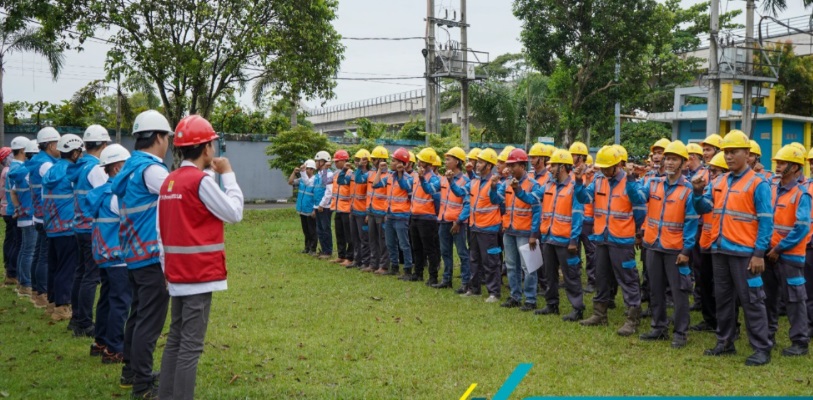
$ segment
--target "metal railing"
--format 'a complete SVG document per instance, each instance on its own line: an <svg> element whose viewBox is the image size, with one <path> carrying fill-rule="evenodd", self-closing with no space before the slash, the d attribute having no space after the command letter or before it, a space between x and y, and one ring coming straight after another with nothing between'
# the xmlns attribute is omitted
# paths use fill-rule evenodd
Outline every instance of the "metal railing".
<svg viewBox="0 0 813 400"><path fill-rule="evenodd" d="M769 39L784 36L788 36L799 33L796 29L808 32L813 32L813 27L811 24L811 19L809 15L803 15L779 20L787 26L771 21L762 24L762 35L763 39ZM721 30L717 36L725 42L729 42L740 43L745 41L746 32L746 28L737 28L739 29ZM709 46L710 36L700 37L701 42L696 50L707 49ZM759 36L756 30L760 27L756 26L754 35L755 41Z"/></svg>
<svg viewBox="0 0 813 400"><path fill-rule="evenodd" d="M418 89L410 91L392 94L363 100L340 104L322 108L308 109L307 112L310 116L322 115L337 112L377 105L401 102L422 98L425 98L426 94L425 89Z"/></svg>

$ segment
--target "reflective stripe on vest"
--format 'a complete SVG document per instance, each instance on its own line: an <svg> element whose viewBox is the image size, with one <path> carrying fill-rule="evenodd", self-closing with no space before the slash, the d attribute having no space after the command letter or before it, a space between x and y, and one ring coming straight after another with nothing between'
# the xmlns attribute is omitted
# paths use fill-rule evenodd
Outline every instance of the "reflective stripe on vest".
<svg viewBox="0 0 813 400"><path fill-rule="evenodd" d="M658 242L663 249L678 251L683 249L683 231L685 219L686 198L689 191L688 187L681 185L667 194L666 180L655 181L655 190L650 195L649 199L646 226L643 241L650 246Z"/></svg>
<svg viewBox="0 0 813 400"><path fill-rule="evenodd" d="M511 185L506 184L505 195L505 213L502 219L504 229L511 229L521 231L530 231L532 226L532 205L525 202L516 196ZM529 194L533 186L531 179L525 179L521 185L522 190Z"/></svg>
<svg viewBox="0 0 813 400"><path fill-rule="evenodd" d="M556 182L552 181L547 184L542 203L542 221L540 227L541 235L552 235L556 237L565 238L569 240L572 232L572 209L574 190L574 182L571 180L568 184L560 189Z"/></svg>
<svg viewBox="0 0 813 400"><path fill-rule="evenodd" d="M635 235L635 222L633 216L633 208L630 200L626 193L627 176L625 175L611 190L608 178L602 176L596 179L595 187L594 206L595 215L594 230L594 234L599 235L604 234L606 230L612 236L621 239L634 239Z"/></svg>
<svg viewBox="0 0 813 400"><path fill-rule="evenodd" d="M441 202L438 220L444 222L454 222L458 220L462 211L463 205L463 199L452 192L448 179L444 176L440 177L441 183ZM461 188L465 186L465 179L462 174L460 174L455 182L457 186Z"/></svg>
<svg viewBox="0 0 813 400"><path fill-rule="evenodd" d="M756 211L753 197L756 187L760 181L755 172L749 169L730 189L727 181L731 173L724 173L712 188L712 194L714 206L711 234L711 243L719 243L723 237L737 245L752 248L757 241L758 224Z"/></svg>
<svg viewBox="0 0 813 400"><path fill-rule="evenodd" d="M771 240L771 248L776 247L793 229L796 222L796 213L801 198L804 192L797 184L794 188L784 193L775 200L774 205L774 228ZM799 256L804 257L807 243L804 239L791 248L783 251L783 254Z"/></svg>
<svg viewBox="0 0 813 400"><path fill-rule="evenodd" d="M396 180L396 174L391 174L388 178L387 203L387 210L391 213L410 213L410 208L409 193L401 187L399 183Z"/></svg>
<svg viewBox="0 0 813 400"><path fill-rule="evenodd" d="M469 222L471 227L480 228L486 228L495 226L501 224L501 218L499 206L492 204L489 195L489 191L493 182L487 178L485 186L481 188L482 179L476 179L471 182L471 197L474 201L470 202L471 212Z"/></svg>
<svg viewBox="0 0 813 400"><path fill-rule="evenodd" d="M417 215L436 215L435 203L431 195L427 194L424 190L418 177L416 179L413 183L413 192L411 209L411 213ZM430 174L430 180L433 175L435 174Z"/></svg>
<svg viewBox="0 0 813 400"><path fill-rule="evenodd" d="M166 254L193 254L211 252L221 251L225 250L225 246L223 242L218 244L195 246L163 246L163 249Z"/></svg>

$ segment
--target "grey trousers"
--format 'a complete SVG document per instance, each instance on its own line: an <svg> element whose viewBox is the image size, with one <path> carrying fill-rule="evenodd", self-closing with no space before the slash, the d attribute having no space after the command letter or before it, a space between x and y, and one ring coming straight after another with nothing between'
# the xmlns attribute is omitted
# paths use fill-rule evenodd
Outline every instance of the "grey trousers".
<svg viewBox="0 0 813 400"><path fill-rule="evenodd" d="M386 243L384 224L384 216L371 216L368 217L368 227L370 254L369 266L375 268L389 268L389 255Z"/></svg>
<svg viewBox="0 0 813 400"><path fill-rule="evenodd" d="M606 303L613 299L611 280L615 274L615 280L622 291L624 302L627 307L639 307L641 303L640 281L635 258L635 250L633 246L612 246L605 244L597 244L596 249L596 279L598 286L593 302Z"/></svg>
<svg viewBox="0 0 813 400"><path fill-rule="evenodd" d="M200 356L204 348L204 341L208 325L212 296L212 292L171 298L171 322L170 329L162 359L159 386L159 398L165 400L194 399L197 367Z"/></svg>
<svg viewBox="0 0 813 400"><path fill-rule="evenodd" d="M471 244L470 255L472 274L470 289L474 293L479 293L481 289L481 281L485 283L488 293L496 297L500 297L502 283L500 254L503 252L500 246L499 234L496 232L491 233L471 231Z"/></svg>
<svg viewBox="0 0 813 400"><path fill-rule="evenodd" d="M766 261L766 271L762 274L766 296L766 304L769 332L773 338L778 329L779 311L779 301L783 300L785 305L790 326L789 334L790 340L794 343L809 343L807 304L806 306L807 295L804 283L804 274L803 267L790 265L780 260L775 264Z"/></svg>
<svg viewBox="0 0 813 400"><path fill-rule="evenodd" d="M809 335L813 333L813 248L806 248L806 255L804 272L806 281L805 285L807 293L807 299L806 303L807 307L809 326Z"/></svg>
<svg viewBox="0 0 813 400"><path fill-rule="evenodd" d="M585 265L586 265L585 271L587 276L587 283L595 286L596 282L596 275L595 271L596 267L595 253L596 247L592 242L589 237L593 232L594 222L584 222L582 226L582 230L579 237L579 241L584 250L586 261Z"/></svg>
<svg viewBox="0 0 813 400"><path fill-rule="evenodd" d="M666 296L667 286L673 288L672 293L675 305L674 318L674 330L675 336L685 338L690 323L689 294L692 290L691 268L688 264L680 266L676 265L677 254L672 254L650 249L646 252L650 291L650 308L652 312L651 328L659 332L665 332L668 328L669 323L667 317Z"/></svg>
<svg viewBox="0 0 813 400"><path fill-rule="evenodd" d="M745 316L746 327L750 344L755 350L770 351L774 344L770 339L765 301L765 294L761 276L753 274L748 270L750 257L742 257L716 253L712 255L713 267L713 275L715 286L715 294L717 309L717 341L721 343L732 343L736 328L737 315L735 298L739 299Z"/></svg>
<svg viewBox="0 0 813 400"><path fill-rule="evenodd" d="M353 251L353 265L358 267L370 265L369 231L369 227L367 223L365 223L365 216L351 214L350 219L350 225L351 239Z"/></svg>
<svg viewBox="0 0 813 400"><path fill-rule="evenodd" d="M581 280L581 261L579 255L571 255L565 246L558 246L547 243L543 245L543 267L547 277L548 285L545 295L547 305L559 305L559 279L558 272L561 267L565 289L568 300L575 310L585 310Z"/></svg>

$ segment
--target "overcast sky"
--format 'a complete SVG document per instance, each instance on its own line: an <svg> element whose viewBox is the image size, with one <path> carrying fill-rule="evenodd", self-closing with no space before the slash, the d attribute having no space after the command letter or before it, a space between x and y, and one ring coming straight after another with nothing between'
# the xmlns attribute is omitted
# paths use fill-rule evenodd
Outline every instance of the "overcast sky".
<svg viewBox="0 0 813 400"><path fill-rule="evenodd" d="M46 100L54 103L69 98L77 90L92 80L104 77L104 58L109 45L88 40L82 53L68 52L64 71L56 82L51 80L45 60L31 53L17 53L7 57L4 84L5 101L33 101ZM425 2L417 0L340 0L336 30L345 37L411 37L424 35L426 9ZM414 77L422 75L424 67L421 51L423 44L421 40L398 41L357 41L345 40L346 52L339 76L345 78L376 78L402 76ZM503 53L522 51L519 39L521 25L512 13L512 0L468 0L469 47L477 51L489 52L491 59ZM340 80L336 89L336 98L327 102L327 106L417 89L424 88L422 79L374 82L353 80ZM789 0L791 5L780 17L785 18L809 14L802 6L802 0ZM435 0L437 9L459 9L459 0ZM744 8L746 2L739 0L721 0L721 7L730 9ZM439 30L436 36L441 43L447 41L447 33ZM459 40L459 29L449 29L452 40ZM683 0L682 4L686 6L698 3L703 0ZM240 99L245 104L251 103L247 94ZM310 101L308 106L318 106L319 101ZM97 36L107 37L103 32Z"/></svg>

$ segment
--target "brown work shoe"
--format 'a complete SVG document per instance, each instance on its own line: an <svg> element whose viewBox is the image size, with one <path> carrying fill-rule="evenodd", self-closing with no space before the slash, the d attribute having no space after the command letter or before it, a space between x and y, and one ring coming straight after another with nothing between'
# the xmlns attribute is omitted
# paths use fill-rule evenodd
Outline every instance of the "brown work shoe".
<svg viewBox="0 0 813 400"><path fill-rule="evenodd" d="M344 260L341 264L342 266L347 267L351 266L355 263L351 260Z"/></svg>
<svg viewBox="0 0 813 400"><path fill-rule="evenodd" d="M29 299L32 295L32 288L30 287L22 287L17 290L18 297L29 297Z"/></svg>
<svg viewBox="0 0 813 400"><path fill-rule="evenodd" d="M608 305L605 303L594 303L594 311L591 317L587 319L580 321L579 323L584 326L593 326L608 325L607 312Z"/></svg>
<svg viewBox="0 0 813 400"><path fill-rule="evenodd" d="M15 278L5 277L4 282L4 286L9 287L13 287L18 285L18 280Z"/></svg>
<svg viewBox="0 0 813 400"><path fill-rule="evenodd" d="M46 309L46 314L48 315L52 315L55 310L55 303L50 302L50 303L47 304Z"/></svg>
<svg viewBox="0 0 813 400"><path fill-rule="evenodd" d="M40 293L32 299L35 306L35 307L40 309L45 308L48 306L47 294L43 293Z"/></svg>
<svg viewBox="0 0 813 400"><path fill-rule="evenodd" d="M374 273L379 275L383 275L388 273L388 269L382 268L377 269Z"/></svg>
<svg viewBox="0 0 813 400"><path fill-rule="evenodd" d="M635 306L629 308L627 319L621 328L617 332L618 335L623 336L630 336L636 333L638 327L640 322L641 310L641 306Z"/></svg>
<svg viewBox="0 0 813 400"><path fill-rule="evenodd" d="M346 261L345 259L341 258L336 258L329 261L332 263L336 263L340 264Z"/></svg>
<svg viewBox="0 0 813 400"><path fill-rule="evenodd" d="M361 269L361 272L375 272L375 269L373 267L369 266L366 266Z"/></svg>
<svg viewBox="0 0 813 400"><path fill-rule="evenodd" d="M52 320L56 321L69 320L72 318L72 313L68 305L59 306L55 307L53 314L51 316Z"/></svg>

